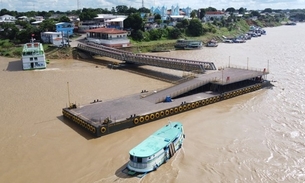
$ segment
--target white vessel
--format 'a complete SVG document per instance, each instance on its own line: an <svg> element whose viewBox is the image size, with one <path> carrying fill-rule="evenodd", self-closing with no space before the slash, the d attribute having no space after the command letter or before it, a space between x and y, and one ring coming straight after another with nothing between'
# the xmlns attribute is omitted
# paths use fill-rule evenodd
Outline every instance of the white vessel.
<svg viewBox="0 0 305 183"><path fill-rule="evenodd" d="M46 60L44 50L42 44L38 42L34 42L33 39L31 42L24 44L22 52L22 58L23 70L43 69L47 68L46 67Z"/></svg>

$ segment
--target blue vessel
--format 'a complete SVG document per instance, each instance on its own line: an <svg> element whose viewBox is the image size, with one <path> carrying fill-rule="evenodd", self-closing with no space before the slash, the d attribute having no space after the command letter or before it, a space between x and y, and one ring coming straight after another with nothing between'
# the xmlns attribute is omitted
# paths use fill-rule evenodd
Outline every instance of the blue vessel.
<svg viewBox="0 0 305 183"><path fill-rule="evenodd" d="M139 173L146 173L155 170L169 159L174 155L176 151L180 149L183 143L185 137L184 133L183 126L180 122L171 122L154 133L142 142L129 151L130 156L130 160L128 163L127 167L129 171L129 174L134 175L132 174Z"/></svg>

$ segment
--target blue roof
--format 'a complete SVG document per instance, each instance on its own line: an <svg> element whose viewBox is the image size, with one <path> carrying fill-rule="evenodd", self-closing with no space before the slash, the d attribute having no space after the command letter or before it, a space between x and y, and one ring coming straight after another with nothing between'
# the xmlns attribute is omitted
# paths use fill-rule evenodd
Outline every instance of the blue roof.
<svg viewBox="0 0 305 183"><path fill-rule="evenodd" d="M154 133L142 142L132 149L129 151L130 155L138 157L147 157L151 156L170 144L172 141L182 133L183 133L183 125L179 122L171 122Z"/></svg>

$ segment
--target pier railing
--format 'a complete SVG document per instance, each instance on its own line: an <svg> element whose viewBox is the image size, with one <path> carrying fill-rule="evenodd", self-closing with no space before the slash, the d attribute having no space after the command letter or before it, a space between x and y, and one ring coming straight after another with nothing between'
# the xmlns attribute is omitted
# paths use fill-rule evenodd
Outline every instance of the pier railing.
<svg viewBox="0 0 305 183"><path fill-rule="evenodd" d="M121 50L114 48L108 47L101 45L95 44L89 43L91 44L85 44L79 43L77 47L78 49L95 54L108 57L127 62L127 63L131 63L143 65L149 65L159 67L172 69L197 73L203 73L207 70L215 70L217 69L213 62L199 61L190 60L173 58L164 57L141 54L138 54Z"/></svg>

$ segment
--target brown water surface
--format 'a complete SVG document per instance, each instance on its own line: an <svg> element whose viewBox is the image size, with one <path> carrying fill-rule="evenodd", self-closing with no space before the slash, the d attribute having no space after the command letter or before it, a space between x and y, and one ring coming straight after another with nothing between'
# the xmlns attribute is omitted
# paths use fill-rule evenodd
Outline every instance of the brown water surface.
<svg viewBox="0 0 305 183"><path fill-rule="evenodd" d="M96 99L106 100L132 94L143 89L151 90L169 86L171 84L123 71L110 69L91 63L74 60L52 60L47 69L36 71L22 71L20 60L0 57L0 117L0 182L97 182L252 182L305 182L304 158L305 150L305 91L305 56L305 23L296 26L285 26L266 29L267 35L247 41L245 44L221 44L216 48L203 48L202 50L174 51L166 53L154 53L157 55L215 62L216 66L236 65L246 68L269 68L271 73L268 77L275 86L271 89L265 89L194 110L134 128L125 130L96 139L90 137L84 131L63 118L60 110L68 104L68 81L70 92L70 100L80 105L88 103ZM184 124L186 139L182 149L172 159L155 171L142 178L130 178L121 172L128 161L128 151L169 121L179 121Z"/></svg>

